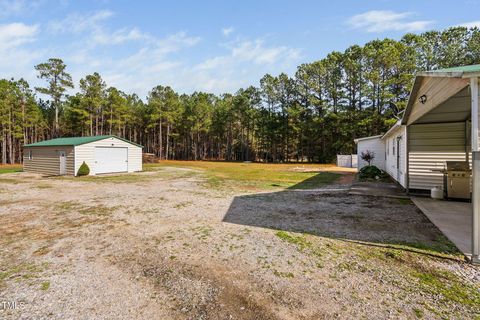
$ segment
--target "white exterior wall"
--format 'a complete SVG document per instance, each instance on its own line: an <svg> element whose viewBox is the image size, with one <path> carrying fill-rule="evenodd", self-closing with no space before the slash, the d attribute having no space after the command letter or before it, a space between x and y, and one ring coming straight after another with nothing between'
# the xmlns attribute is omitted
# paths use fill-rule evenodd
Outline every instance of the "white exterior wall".
<svg viewBox="0 0 480 320"><path fill-rule="evenodd" d="M142 171L142 148L122 140L113 137L93 142L77 146L75 146L75 176L84 160L90 169L90 175L95 175L95 147L124 147L128 148L128 172Z"/></svg>
<svg viewBox="0 0 480 320"><path fill-rule="evenodd" d="M385 145L383 140L379 137L374 138L359 140L357 144L357 152L358 160L357 162L359 171L363 167L368 165L368 163L361 159L361 153L368 150L374 152L375 156L371 164L377 166L380 170L385 170Z"/></svg>
<svg viewBox="0 0 480 320"><path fill-rule="evenodd" d="M407 168L406 153L407 143L406 126L400 126L392 132L388 133L388 137L383 138L385 144L386 152L386 158L385 171L395 180L403 187L406 188L407 184ZM400 150L397 149L397 138L399 143ZM397 168L397 156L399 156L399 165Z"/></svg>
<svg viewBox="0 0 480 320"><path fill-rule="evenodd" d="M436 186L443 187L443 173L432 171L433 169L443 169L446 161L467 161L467 146L466 123L461 122L455 123L421 124L409 126L408 133L409 152L408 156L409 174L409 189L416 189L429 190Z"/></svg>

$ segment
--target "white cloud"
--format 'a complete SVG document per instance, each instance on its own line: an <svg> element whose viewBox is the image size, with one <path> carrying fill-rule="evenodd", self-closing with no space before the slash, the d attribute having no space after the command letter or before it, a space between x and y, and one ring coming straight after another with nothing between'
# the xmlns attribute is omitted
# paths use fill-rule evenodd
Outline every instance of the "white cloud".
<svg viewBox="0 0 480 320"><path fill-rule="evenodd" d="M27 25L23 23L12 23L8 24L0 24L0 63L1 77L9 78L12 77L18 78L22 77L30 80L35 78L35 73L33 66L37 60L43 55L44 50L40 49L35 49L27 48L24 46L35 41L39 31L39 25Z"/></svg>
<svg viewBox="0 0 480 320"><path fill-rule="evenodd" d="M233 92L243 86L255 85L262 76L266 73L277 73L280 71L285 71L297 65L301 58L301 50L284 46L267 46L264 39L237 41L226 45L229 54L214 57L206 60L196 65L192 73L193 77L190 86L195 85L198 89L216 93L229 92Z"/></svg>
<svg viewBox="0 0 480 320"><path fill-rule="evenodd" d="M413 14L409 12L398 13L393 11L385 10L374 10L353 16L347 20L347 24L356 29L362 29L368 32L374 32L397 31L409 32L424 31L434 22L430 20L413 20L407 19Z"/></svg>
<svg viewBox="0 0 480 320"><path fill-rule="evenodd" d="M110 33L106 32L102 30L99 30L93 34L93 41L98 44L109 45L117 44L121 44L126 42L131 41L145 40L151 37L147 34L143 33L137 28L129 29L123 28Z"/></svg>
<svg viewBox="0 0 480 320"><path fill-rule="evenodd" d="M106 21L114 15L113 11L106 10L102 10L91 14L79 15L81 14L71 14L64 19L59 21L51 21L48 26L48 30L55 34L66 34L71 33L77 35L85 35L85 43L88 48L92 49L97 45L117 45L132 41L143 41L165 48L165 51L170 51L186 43L190 45L196 44L201 38L187 37L185 32L180 32L171 36L166 39L158 39L151 35L142 31L138 28L128 28L126 27L111 31L106 25Z"/></svg>
<svg viewBox="0 0 480 320"><path fill-rule="evenodd" d="M240 59L246 61L251 61L257 64L274 64L280 59L284 59L289 60L298 58L300 52L296 49L292 49L285 46L270 47L266 47L264 41L260 39L253 41L245 41L240 43L232 48L232 57L236 59Z"/></svg>
<svg viewBox="0 0 480 320"><path fill-rule="evenodd" d="M266 73L277 73L281 71L293 71L300 59L300 50L280 45L270 45L266 39L236 39L219 45L225 52L202 59L194 54L187 54L203 40L199 37L183 31L160 37L136 27L126 26L112 28L108 20L115 15L112 11L104 10L85 15L72 14L61 20L49 22L40 34L40 26L17 23L0 25L0 68L3 77L25 77L33 87L44 82L36 77L35 65L51 57L58 57L63 59L77 86L80 79L94 72L99 72L109 86L114 86L128 93L136 93L143 99L155 85L168 85L182 93L190 93L196 91L206 91L215 93L234 92L241 87L258 84L258 80ZM42 46L33 45L34 40ZM225 33L232 35L233 29ZM123 45L118 50L116 45Z"/></svg>
<svg viewBox="0 0 480 320"><path fill-rule="evenodd" d="M480 20L476 20L478 21L473 21L460 24L457 26L460 26L468 28L476 28L474 27L480 28Z"/></svg>
<svg viewBox="0 0 480 320"><path fill-rule="evenodd" d="M285 71L296 66L300 59L300 50L281 46L268 46L265 40L261 39L240 41L234 41L224 46L227 50L227 54L214 57L195 63L180 58L182 52L189 50L198 44L200 38L190 36L184 32L179 32L160 39L149 39L146 44L130 55L117 60L104 59L97 57L91 53L87 53L87 56L77 53L83 62L71 72L77 80L94 71L98 70L109 86L114 86L129 93L137 93L141 98L145 98L149 91L156 85L168 85L180 92L206 91L215 93L234 92L241 87L257 84L259 79L266 73L277 73L281 70Z"/></svg>
<svg viewBox="0 0 480 320"><path fill-rule="evenodd" d="M66 62L71 61L75 63L71 70L72 75L76 81L88 74L95 71L99 72L109 86L114 86L129 93L137 93L140 97L144 98L153 87L160 84L170 85L179 88L183 79L181 75L187 70L191 70L184 61L179 60L176 55L179 51L186 50L194 46L200 41L200 37L194 37L190 36L185 32L179 32L162 38L157 38L150 36L147 38L142 37L140 46L134 53L118 58L111 58L107 56L100 56L96 51L89 48L78 51L72 49L72 54L66 57ZM138 38L138 35L145 35L139 29L134 38ZM119 39L123 39L123 35L128 35L128 33L123 34Z"/></svg>
<svg viewBox="0 0 480 320"><path fill-rule="evenodd" d="M227 28L223 28L222 31L223 35L227 37L234 31L234 28L233 27L229 27Z"/></svg>
<svg viewBox="0 0 480 320"><path fill-rule="evenodd" d="M19 46L26 43L34 41L39 29L38 25L27 25L23 23L12 23L8 24L0 24L0 52L5 50Z"/></svg>
<svg viewBox="0 0 480 320"><path fill-rule="evenodd" d="M298 60L301 50L289 48L284 46L270 47L265 46L265 41L261 39L257 39L252 41L249 40L236 42L227 46L230 52L229 55L219 56L209 59L198 65L196 68L201 70L214 69L220 66L230 64L234 62L248 62L259 65L272 65L278 63L279 61L286 62Z"/></svg>
<svg viewBox="0 0 480 320"><path fill-rule="evenodd" d="M35 1L31 0L30 1L24 0L0 0L0 17L6 17L14 15L18 15L33 9L37 7L39 5L39 1Z"/></svg>
<svg viewBox="0 0 480 320"><path fill-rule="evenodd" d="M62 20L56 21L52 21L48 24L48 28L51 32L56 33L81 33L85 31L94 31L100 29L100 23L105 20L113 16L113 12L108 10L102 10L96 12L92 14L72 14L68 16Z"/></svg>
<svg viewBox="0 0 480 320"><path fill-rule="evenodd" d="M154 41L155 46L156 45L158 53L164 54L177 51L182 48L186 48L191 47L197 44L201 41L201 37L192 37L188 36L186 32L182 31L171 35L163 39L158 39Z"/></svg>

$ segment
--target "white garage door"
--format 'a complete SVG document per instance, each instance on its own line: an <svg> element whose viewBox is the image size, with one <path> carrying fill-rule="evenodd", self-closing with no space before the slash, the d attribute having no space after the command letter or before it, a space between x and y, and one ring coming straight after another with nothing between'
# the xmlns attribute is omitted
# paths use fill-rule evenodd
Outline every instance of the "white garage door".
<svg viewBox="0 0 480 320"><path fill-rule="evenodd" d="M95 147L95 159L96 163L95 174L107 173L124 172L128 172L128 148L106 147Z"/></svg>

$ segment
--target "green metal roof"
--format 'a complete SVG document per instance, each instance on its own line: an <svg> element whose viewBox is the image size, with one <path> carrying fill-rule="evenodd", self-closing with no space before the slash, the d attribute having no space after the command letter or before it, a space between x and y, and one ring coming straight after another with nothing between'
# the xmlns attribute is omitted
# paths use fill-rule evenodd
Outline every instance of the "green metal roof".
<svg viewBox="0 0 480 320"><path fill-rule="evenodd" d="M458 66L456 67L446 68L435 70L431 70L431 72L468 72L466 73L473 72L480 72L480 64L475 64L477 65Z"/></svg>
<svg viewBox="0 0 480 320"><path fill-rule="evenodd" d="M459 66L455 67L433 70L425 71L417 73L417 77L462 77L477 76L480 72L480 63L475 65Z"/></svg>
<svg viewBox="0 0 480 320"><path fill-rule="evenodd" d="M35 143L29 144L24 145L24 147L38 147L61 146L75 146L93 142L109 138L116 138L123 141L127 142L140 147L144 147L143 146L122 138L118 137L114 135L100 135L98 136L74 137L57 138L55 139L47 140Z"/></svg>

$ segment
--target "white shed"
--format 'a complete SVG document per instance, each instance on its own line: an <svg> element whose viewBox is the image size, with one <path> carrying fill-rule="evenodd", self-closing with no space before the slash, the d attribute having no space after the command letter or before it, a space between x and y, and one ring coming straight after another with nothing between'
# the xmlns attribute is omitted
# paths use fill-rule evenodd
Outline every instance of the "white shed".
<svg viewBox="0 0 480 320"><path fill-rule="evenodd" d="M385 170L385 145L382 139L382 135L376 135L378 136L373 136L356 139L354 140L357 145L357 150L358 160L357 162L358 170L369 164L364 161L361 157L362 152L369 151L373 152L375 156L371 164L377 166L380 170Z"/></svg>
<svg viewBox="0 0 480 320"><path fill-rule="evenodd" d="M110 173L133 172L142 170L142 146L122 138L111 135L105 136L74 137L64 138L59 138L26 145L24 147L24 171L31 172L36 172L51 175L76 175L82 163L85 162L88 166L90 170L90 175Z"/></svg>
<svg viewBox="0 0 480 320"><path fill-rule="evenodd" d="M407 159L406 155L407 145L407 133L406 126L402 125L400 120L381 138L385 146L386 159L385 164L385 171L404 188L407 188Z"/></svg>

